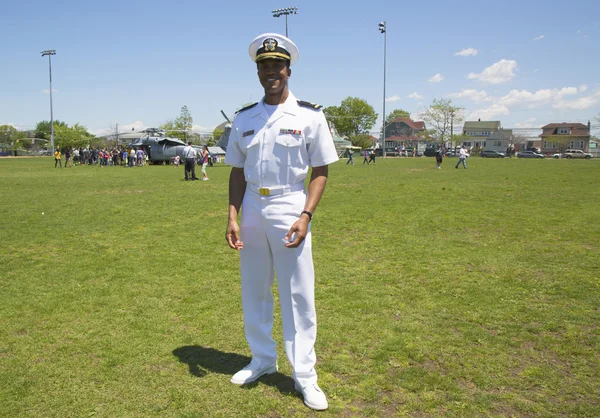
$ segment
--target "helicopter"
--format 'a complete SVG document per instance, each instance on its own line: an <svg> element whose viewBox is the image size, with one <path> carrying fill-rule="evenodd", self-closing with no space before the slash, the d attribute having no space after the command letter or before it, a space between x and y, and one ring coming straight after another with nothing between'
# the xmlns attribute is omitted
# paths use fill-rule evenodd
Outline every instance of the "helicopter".
<svg viewBox="0 0 600 418"><path fill-rule="evenodd" d="M173 160L176 155L183 159L183 151L187 144L178 138L168 137L165 136L165 131L154 128L149 128L143 131L146 134L137 139L126 146L136 149L143 149L148 155L148 159L151 164L168 164ZM202 151L202 146L196 145L192 145L198 152Z"/></svg>

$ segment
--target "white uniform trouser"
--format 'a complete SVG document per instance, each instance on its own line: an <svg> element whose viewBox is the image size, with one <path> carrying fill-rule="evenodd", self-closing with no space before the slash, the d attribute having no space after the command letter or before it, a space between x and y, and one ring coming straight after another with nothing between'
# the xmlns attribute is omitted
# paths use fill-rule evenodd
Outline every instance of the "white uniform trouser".
<svg viewBox="0 0 600 418"><path fill-rule="evenodd" d="M244 246L240 253L242 285L242 302L246 337L252 353L253 363L262 368L277 361L276 344L272 337L272 329L274 318L274 302L271 290L275 271L277 276L285 348L288 359L294 371L293 378L303 386L318 381L315 369L316 357L314 350L317 329L314 299L314 270L312 258L310 227L304 242L297 248L285 248L283 239L304 208L306 197L305 191L290 192L281 195L265 197L247 189L243 200L240 231Z"/></svg>

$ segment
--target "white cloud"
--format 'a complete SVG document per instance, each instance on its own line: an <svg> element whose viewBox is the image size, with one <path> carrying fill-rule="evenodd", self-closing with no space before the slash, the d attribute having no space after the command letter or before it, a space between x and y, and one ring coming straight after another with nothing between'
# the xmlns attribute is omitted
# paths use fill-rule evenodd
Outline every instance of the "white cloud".
<svg viewBox="0 0 600 418"><path fill-rule="evenodd" d="M553 108L557 109L566 110L582 110L587 109L592 107L600 102L600 90L591 95L571 100L562 100L554 104Z"/></svg>
<svg viewBox="0 0 600 418"><path fill-rule="evenodd" d="M544 35L542 34L534 38L535 41L539 40L544 39Z"/></svg>
<svg viewBox="0 0 600 418"><path fill-rule="evenodd" d="M119 124L118 127L119 133L122 134L131 133L133 127L135 131L140 131L147 128L144 123L140 121L136 121L136 122L128 124ZM91 134L99 136L106 135L110 135L115 134L116 124L108 128L88 129Z"/></svg>
<svg viewBox="0 0 600 418"><path fill-rule="evenodd" d="M478 54L478 50L473 48L467 48L453 54L456 56L475 56Z"/></svg>
<svg viewBox="0 0 600 418"><path fill-rule="evenodd" d="M414 92L410 94L406 97L413 99L422 99L423 97L423 96L416 92Z"/></svg>
<svg viewBox="0 0 600 418"><path fill-rule="evenodd" d="M136 131L139 131L147 128L143 122L139 121L134 121L136 122L124 125L123 125L119 127L119 130L131 131L132 129Z"/></svg>
<svg viewBox="0 0 600 418"><path fill-rule="evenodd" d="M441 74L438 73L428 79L429 82L438 83L445 79L444 78Z"/></svg>
<svg viewBox="0 0 600 418"><path fill-rule="evenodd" d="M464 89L460 92L447 95L452 98L462 98L469 99L475 102L479 102L489 100L487 92L484 90L478 91L474 89Z"/></svg>
<svg viewBox="0 0 600 418"><path fill-rule="evenodd" d="M401 97L397 95L393 95L393 96L388 97L384 100L387 102L396 102L400 100L401 98Z"/></svg>
<svg viewBox="0 0 600 418"><path fill-rule="evenodd" d="M579 88L579 92L584 92L588 90L588 86L586 84L582 84Z"/></svg>
<svg viewBox="0 0 600 418"><path fill-rule="evenodd" d="M50 90L49 89L45 89L41 91L44 92L42 93L49 94L50 92ZM56 89L52 89L52 93L56 93L59 91Z"/></svg>
<svg viewBox="0 0 600 418"><path fill-rule="evenodd" d="M477 79L483 82L494 84L500 84L511 80L515 76L514 71L517 67L517 62L513 60L508 60L502 59L501 61L497 62L486 68L482 72L478 74L472 72L468 76L469 79Z"/></svg>
<svg viewBox="0 0 600 418"><path fill-rule="evenodd" d="M510 113L509 109L505 106L494 103L490 106L486 108L479 109L472 112L471 113L468 118L470 120L482 119L483 120L491 120L500 115L507 115Z"/></svg>
<svg viewBox="0 0 600 418"><path fill-rule="evenodd" d="M192 129L194 132L211 132L215 129L214 128L212 129L205 127L201 125L194 125L193 124Z"/></svg>
<svg viewBox="0 0 600 418"><path fill-rule="evenodd" d="M574 87L565 87L560 89L542 89L532 93L526 90L512 90L506 95L496 101L499 104L507 106L512 106L521 104L536 105L540 105L549 104L556 100L559 100L566 96L578 94L578 89Z"/></svg>
<svg viewBox="0 0 600 418"><path fill-rule="evenodd" d="M537 119L534 117L530 117L524 121L515 123L514 126L516 128L539 128L540 124L539 123L535 123Z"/></svg>

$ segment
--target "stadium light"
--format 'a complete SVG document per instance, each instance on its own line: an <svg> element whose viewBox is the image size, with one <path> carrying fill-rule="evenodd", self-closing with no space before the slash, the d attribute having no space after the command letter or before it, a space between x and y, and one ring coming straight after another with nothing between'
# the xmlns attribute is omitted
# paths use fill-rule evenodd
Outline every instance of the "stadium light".
<svg viewBox="0 0 600 418"><path fill-rule="evenodd" d="M378 28L380 32L384 35L384 45L383 68L383 109L381 142L382 146L382 158L384 158L386 154L385 143L386 116L385 109L386 84L386 21L378 23Z"/></svg>
<svg viewBox="0 0 600 418"><path fill-rule="evenodd" d="M298 9L296 8L298 7L287 7L289 8L284 8L272 10L273 17L279 17L283 15L285 15L286 23L286 37L288 37L288 15L293 14L297 14Z"/></svg>

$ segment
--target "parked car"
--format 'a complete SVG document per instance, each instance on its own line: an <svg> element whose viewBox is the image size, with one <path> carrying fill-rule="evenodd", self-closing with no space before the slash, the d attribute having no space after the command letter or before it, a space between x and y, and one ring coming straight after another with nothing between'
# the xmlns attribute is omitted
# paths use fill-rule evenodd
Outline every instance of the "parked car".
<svg viewBox="0 0 600 418"><path fill-rule="evenodd" d="M532 151L522 151L518 153L517 157L520 158L544 158L546 157L542 154Z"/></svg>
<svg viewBox="0 0 600 418"><path fill-rule="evenodd" d="M552 158L558 159L563 158L563 154L559 153L556 153L552 155Z"/></svg>
<svg viewBox="0 0 600 418"><path fill-rule="evenodd" d="M484 150L480 152L480 157L485 158L505 158L506 156L504 153L493 150Z"/></svg>
<svg viewBox="0 0 600 418"><path fill-rule="evenodd" d="M570 159L573 158L588 159L592 158L592 154L588 153L585 153L584 151L576 149L567 149L564 154L564 158Z"/></svg>

